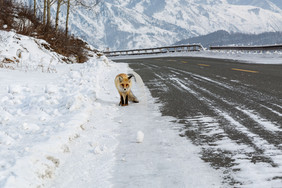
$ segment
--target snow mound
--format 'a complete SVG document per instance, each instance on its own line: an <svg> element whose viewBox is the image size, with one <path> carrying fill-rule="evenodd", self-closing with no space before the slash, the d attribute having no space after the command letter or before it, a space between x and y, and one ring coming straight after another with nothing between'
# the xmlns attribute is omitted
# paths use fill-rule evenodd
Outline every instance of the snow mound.
<svg viewBox="0 0 282 188"><path fill-rule="evenodd" d="M76 142L85 131L94 126L87 124L94 110L99 106L96 102L99 98L97 93L102 96L99 82L104 78L104 70L110 66L110 62L105 63L105 58L98 59L93 58L83 65L73 64L71 65L62 63L59 55L44 48L47 42L9 32L0 31L0 81L0 157L0 187L40 187L44 185L46 181L54 178L57 170L64 163L64 159L69 156L72 143ZM106 146L93 149L95 153L102 153L107 151Z"/></svg>
<svg viewBox="0 0 282 188"><path fill-rule="evenodd" d="M13 32L8 32L0 30L0 68L6 68L14 70L35 71L49 72L51 73L56 72L56 66L61 60L62 56L61 56L54 52L51 52L44 47L49 45L46 41L30 37L17 34Z"/></svg>

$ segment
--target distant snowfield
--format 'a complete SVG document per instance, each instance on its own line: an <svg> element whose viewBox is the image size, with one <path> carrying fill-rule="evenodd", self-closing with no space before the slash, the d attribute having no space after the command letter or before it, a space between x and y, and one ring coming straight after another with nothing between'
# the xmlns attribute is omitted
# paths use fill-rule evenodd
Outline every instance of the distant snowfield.
<svg viewBox="0 0 282 188"><path fill-rule="evenodd" d="M208 58L227 59L232 60L239 61L242 63L263 64L282 64L282 51L271 52L259 53L254 52L232 51L214 51L204 50L206 51L192 52L181 52L173 53L146 55L134 55L122 56L110 57L111 60L128 59L148 58L169 57L201 57Z"/></svg>
<svg viewBox="0 0 282 188"><path fill-rule="evenodd" d="M90 59L86 64L66 64L60 63L59 56L42 48L43 42L9 32L0 31L0 63L6 58L14 61L1 65L0 70L0 187L6 188L27 187L164 187L176 186L181 187L189 186L196 187L219 187L222 183L221 172L213 169L199 158L200 150L186 139L179 136L181 128L180 124L172 123L171 117L163 117L148 90L144 85L141 78L135 73L137 80L133 87L134 94L139 97L140 103L122 107L118 106L119 97L114 85L114 79L117 74L123 72L128 73L133 71L125 64L117 64L104 57ZM140 133L142 138L140 142Z"/></svg>

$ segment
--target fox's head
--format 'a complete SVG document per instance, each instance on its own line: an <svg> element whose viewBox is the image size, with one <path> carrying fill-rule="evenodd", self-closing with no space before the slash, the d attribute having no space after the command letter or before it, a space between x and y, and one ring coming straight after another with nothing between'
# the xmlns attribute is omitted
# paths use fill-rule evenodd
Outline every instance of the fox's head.
<svg viewBox="0 0 282 188"><path fill-rule="evenodd" d="M120 92L126 92L130 91L131 87L131 78L134 76L130 74L128 75L124 74L120 74L122 75L119 75L118 80L119 81L118 86L117 86Z"/></svg>

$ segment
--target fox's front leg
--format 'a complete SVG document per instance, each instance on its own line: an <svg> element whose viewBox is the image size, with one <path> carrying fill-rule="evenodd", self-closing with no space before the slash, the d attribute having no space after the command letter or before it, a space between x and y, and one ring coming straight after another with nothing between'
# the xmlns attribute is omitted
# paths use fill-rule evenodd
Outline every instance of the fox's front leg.
<svg viewBox="0 0 282 188"><path fill-rule="evenodd" d="M122 96L124 95L120 95L120 104L118 105L123 106L128 106L128 95Z"/></svg>
<svg viewBox="0 0 282 188"><path fill-rule="evenodd" d="M125 105L123 106L128 106L128 95L126 95L125 98Z"/></svg>
<svg viewBox="0 0 282 188"><path fill-rule="evenodd" d="M120 95L120 101L119 106L123 106L124 105L124 101L122 95Z"/></svg>

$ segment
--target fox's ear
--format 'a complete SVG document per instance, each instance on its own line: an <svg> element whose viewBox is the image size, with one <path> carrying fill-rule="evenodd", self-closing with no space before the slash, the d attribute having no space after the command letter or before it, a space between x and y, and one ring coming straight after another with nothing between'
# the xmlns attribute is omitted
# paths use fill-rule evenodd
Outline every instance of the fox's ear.
<svg viewBox="0 0 282 188"><path fill-rule="evenodd" d="M119 77L119 81L122 82L123 80L123 79L120 75Z"/></svg>
<svg viewBox="0 0 282 188"><path fill-rule="evenodd" d="M135 76L132 74L128 74L128 79L130 79Z"/></svg>

